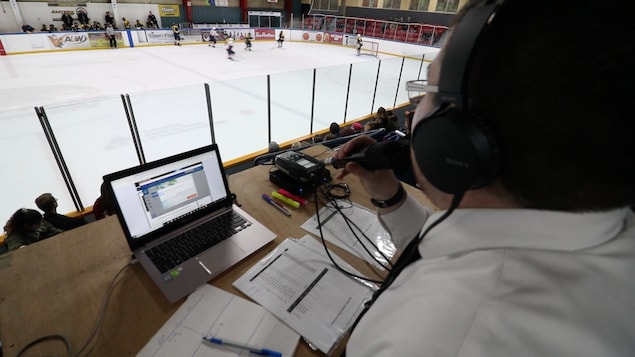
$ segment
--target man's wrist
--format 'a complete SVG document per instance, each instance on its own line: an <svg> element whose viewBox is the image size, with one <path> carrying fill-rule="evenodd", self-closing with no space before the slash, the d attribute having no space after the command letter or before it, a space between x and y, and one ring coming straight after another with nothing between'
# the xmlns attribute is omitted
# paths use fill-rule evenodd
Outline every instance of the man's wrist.
<svg viewBox="0 0 635 357"><path fill-rule="evenodd" d="M382 208L388 208L396 205L401 202L406 195L406 192L402 184L400 182L398 190L395 195L390 198L386 200L379 200L372 198L371 197L371 202L375 207Z"/></svg>

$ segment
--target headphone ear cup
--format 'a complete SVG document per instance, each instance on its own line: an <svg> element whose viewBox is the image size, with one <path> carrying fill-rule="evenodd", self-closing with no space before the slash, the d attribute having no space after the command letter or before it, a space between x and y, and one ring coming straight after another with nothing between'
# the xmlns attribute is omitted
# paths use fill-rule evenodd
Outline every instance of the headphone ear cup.
<svg viewBox="0 0 635 357"><path fill-rule="evenodd" d="M492 131L485 125L483 120L470 114L465 113L452 107L448 108L439 107L428 117L423 119L414 130L412 137L412 146L416 162L420 170L429 182L438 189L448 194L462 194L468 190L484 186L496 177L500 160L499 155L498 145Z"/></svg>

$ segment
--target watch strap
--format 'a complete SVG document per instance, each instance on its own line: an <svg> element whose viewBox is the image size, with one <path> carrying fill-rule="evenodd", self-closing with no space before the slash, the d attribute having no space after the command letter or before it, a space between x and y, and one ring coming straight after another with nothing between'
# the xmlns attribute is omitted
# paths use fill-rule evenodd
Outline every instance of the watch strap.
<svg viewBox="0 0 635 357"><path fill-rule="evenodd" d="M400 184L398 190L396 194L390 198L386 200L379 200L372 198L371 199L371 203L375 206L381 208L387 208L395 205L399 203L403 199L406 194L406 192L402 184Z"/></svg>

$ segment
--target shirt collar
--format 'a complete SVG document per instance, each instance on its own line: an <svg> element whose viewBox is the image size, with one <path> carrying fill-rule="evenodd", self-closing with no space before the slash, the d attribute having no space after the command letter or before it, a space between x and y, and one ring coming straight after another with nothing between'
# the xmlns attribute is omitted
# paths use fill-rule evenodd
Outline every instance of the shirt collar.
<svg viewBox="0 0 635 357"><path fill-rule="evenodd" d="M632 214L628 208L597 213L577 213L554 211L523 209L458 209L436 227L432 228L419 246L422 258L430 258L465 253L476 250L504 248L515 248L574 251L583 249L601 244L618 236L624 229L628 215ZM427 221L423 229L440 217L445 212L435 212Z"/></svg>

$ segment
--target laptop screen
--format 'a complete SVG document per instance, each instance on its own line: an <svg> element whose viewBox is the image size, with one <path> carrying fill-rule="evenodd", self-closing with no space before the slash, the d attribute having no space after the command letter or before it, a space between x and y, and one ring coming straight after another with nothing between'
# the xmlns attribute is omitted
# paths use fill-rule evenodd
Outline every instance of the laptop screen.
<svg viewBox="0 0 635 357"><path fill-rule="evenodd" d="M166 230L171 225L178 225L201 216L206 212L215 210L231 201L226 186L225 175L216 145L204 147L204 150L199 149L122 171L103 177L110 185L119 218L130 240L139 240L151 236L156 232Z"/></svg>

